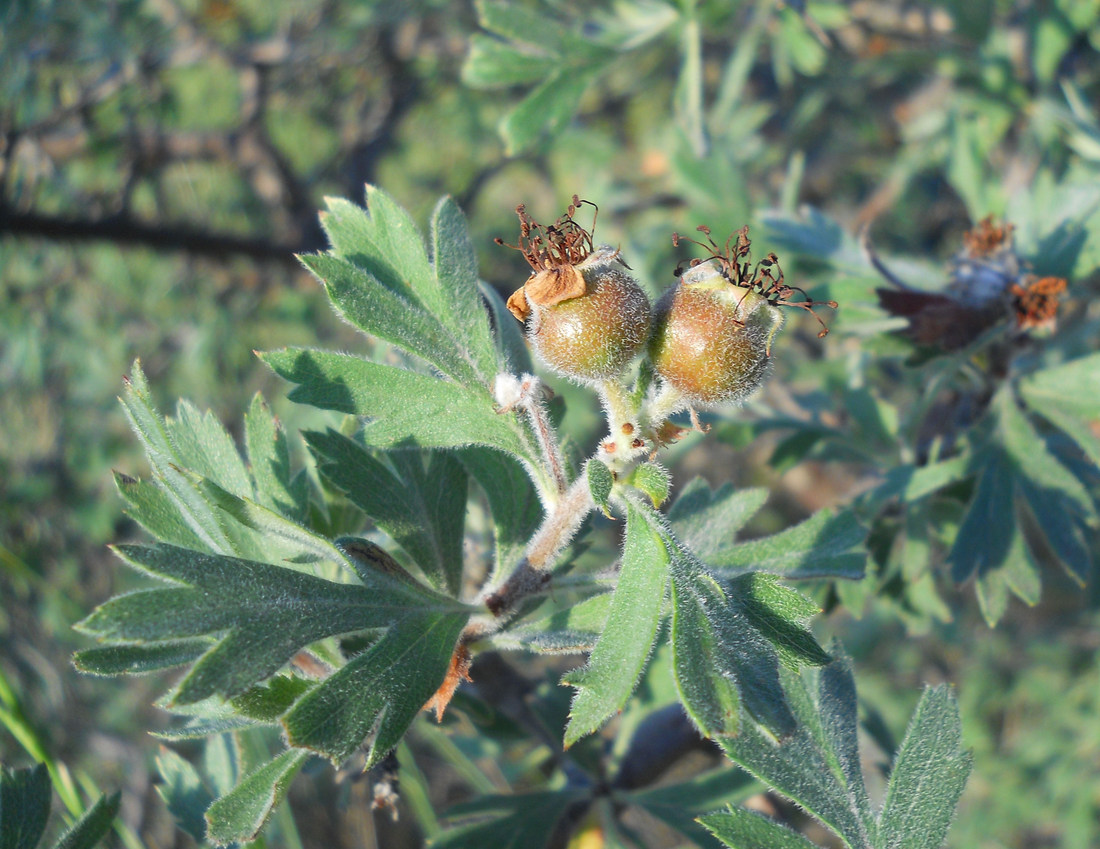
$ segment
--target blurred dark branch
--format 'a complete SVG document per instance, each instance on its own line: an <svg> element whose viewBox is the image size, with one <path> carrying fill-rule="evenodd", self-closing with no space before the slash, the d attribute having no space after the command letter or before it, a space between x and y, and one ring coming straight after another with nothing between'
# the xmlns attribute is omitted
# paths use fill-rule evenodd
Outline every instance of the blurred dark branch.
<svg viewBox="0 0 1100 849"><path fill-rule="evenodd" d="M616 788L627 790L637 789L654 783L675 763L690 752L699 751L714 756L716 763L719 759L716 745L701 736L691 722L680 704L676 703L654 712L645 719L634 734L629 748L623 758L618 774L613 783Z"/></svg>
<svg viewBox="0 0 1100 849"><path fill-rule="evenodd" d="M8 234L74 242L106 241L123 245L147 247L159 251L182 251L190 254L221 258L237 255L263 262L277 262L295 270L301 268L294 255L308 248L300 244L279 244L265 239L205 231L185 226L151 225L122 216L118 216L97 220L72 218L11 211L0 207L0 235Z"/></svg>

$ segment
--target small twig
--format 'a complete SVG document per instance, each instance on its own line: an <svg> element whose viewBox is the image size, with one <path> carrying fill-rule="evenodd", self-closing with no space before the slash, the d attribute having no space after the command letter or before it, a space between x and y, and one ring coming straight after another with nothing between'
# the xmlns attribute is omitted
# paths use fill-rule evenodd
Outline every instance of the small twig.
<svg viewBox="0 0 1100 849"><path fill-rule="evenodd" d="M517 409L523 412L531 422L540 450L545 468L549 475L555 490L548 499L544 495L543 500L548 510L552 509L558 499L566 490L568 483L565 471L565 465L559 442L543 400L546 389L537 376L525 374L518 378L511 374L501 373L495 380L493 390L498 406L497 413L504 413Z"/></svg>
<svg viewBox="0 0 1100 849"><path fill-rule="evenodd" d="M859 237L860 244L868 260L878 273L890 283L900 289L907 291L914 291L914 289L899 278L882 262L870 240L870 223L866 223L860 230Z"/></svg>
<svg viewBox="0 0 1100 849"><path fill-rule="evenodd" d="M586 478L580 477L572 484L554 509L546 518L529 543L526 555L503 585L498 589L485 595L482 600L497 622L473 622L464 633L463 639L467 642L487 636L500 628L507 616L521 599L545 588L550 579L550 570L561 552L573 537L595 506L591 496Z"/></svg>

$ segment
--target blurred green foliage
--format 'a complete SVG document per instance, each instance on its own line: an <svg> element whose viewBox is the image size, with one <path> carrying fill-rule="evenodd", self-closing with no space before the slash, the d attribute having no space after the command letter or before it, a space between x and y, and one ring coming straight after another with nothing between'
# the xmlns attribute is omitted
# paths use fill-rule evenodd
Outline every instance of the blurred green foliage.
<svg viewBox="0 0 1100 849"><path fill-rule="evenodd" d="M440 193L453 193L467 212L485 278L507 294L528 273L520 257L491 243L512 236L517 202L550 220L574 191L601 204L598 240L621 246L654 294L672 281L671 233L706 224L722 236L749 222L759 248L779 251L789 280L842 306L825 341L802 316L764 396L704 441L691 436L672 451L676 485L701 472L714 484L767 485L776 492L753 530L767 532L872 486L880 470L914 460L896 427L897 413L917 404L924 377L903 364L912 347L886 332L899 326L874 303L879 277L860 252L856 234L868 224L895 274L915 286L938 289L963 231L989 213L1014 222L1021 255L1040 273L1068 277L1059 330L1024 354L1049 367L1097 350L1100 248L1100 10L1095 0L891 2L482 2L477 4L190 0L14 0L0 9L0 670L43 750L105 787L148 795L153 747L132 733L153 684L119 685L78 679L69 672L70 626L126 579L108 566L104 543L136 536L112 488L110 470L143 471L115 397L131 360L140 356L160 401L184 395L233 423L259 388L291 429L307 421L250 351L289 345L362 346L337 321L312 280L281 257L322 246L314 212L328 193L360 200L367 180L382 186L423 222ZM912 705L892 703L924 680L955 682L975 768L949 841L958 847L1077 847L1097 841L1097 576L1082 588L1042 561L1043 597L1034 607L1008 601L996 631L980 623L972 591L954 587L942 563L971 494L964 485L928 505L926 565L908 570L882 536L878 573L843 599L823 586L820 600L837 606L819 629L875 648L853 653L863 696L898 738ZM410 743L437 772L426 787L408 758L404 785L441 803L469 792L525 787L551 753L545 745L495 750L456 718L439 729L425 724ZM570 403L566 431L596 436L597 420L575 388L554 384ZM348 829L413 846L414 829L347 817ZM168 845L171 824L134 806L126 821ZM369 805L354 783L333 794L304 789L300 805L330 805L337 794ZM2 731L0 760L27 761L25 739ZM308 838L342 840L335 825L315 825ZM1095 502L1097 476L1084 463L1077 473ZM871 669L881 671L882 686L862 683Z"/></svg>

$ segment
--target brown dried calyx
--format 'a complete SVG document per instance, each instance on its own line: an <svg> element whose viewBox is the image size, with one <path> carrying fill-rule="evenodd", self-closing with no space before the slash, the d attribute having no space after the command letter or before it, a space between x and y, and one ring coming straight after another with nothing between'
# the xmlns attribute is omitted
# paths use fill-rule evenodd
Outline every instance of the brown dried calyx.
<svg viewBox="0 0 1100 849"><path fill-rule="evenodd" d="M509 245L499 238L495 239L496 243L520 251L534 271L528 280L508 298L507 307L520 321L525 321L532 312L531 304L549 306L584 295L587 287L583 275L575 268L595 251L592 238L598 207L574 194L565 214L548 227L537 223L529 216L524 205L520 204L515 210L520 221L520 236L518 245ZM591 229L586 229L574 220L578 208L586 203L595 210Z"/></svg>
<svg viewBox="0 0 1100 849"><path fill-rule="evenodd" d="M1055 328L1059 298L1068 285L1063 278L1038 276L1028 273L1015 248L1012 223L995 223L992 216L988 216L963 235L963 247L949 265L949 284L940 292L915 289L899 279L885 267L870 245L866 230L863 235L864 247L873 265L894 287L875 290L881 305L889 314L907 319L908 325L904 332L917 343L950 352L964 348L988 330L1012 317L1019 331Z"/></svg>

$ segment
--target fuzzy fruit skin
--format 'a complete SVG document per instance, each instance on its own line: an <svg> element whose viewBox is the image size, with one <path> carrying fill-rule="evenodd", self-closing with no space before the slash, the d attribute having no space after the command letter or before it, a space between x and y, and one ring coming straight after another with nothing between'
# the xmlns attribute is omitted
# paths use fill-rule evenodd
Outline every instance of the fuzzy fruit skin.
<svg viewBox="0 0 1100 849"><path fill-rule="evenodd" d="M532 313L528 327L528 335L538 356L553 370L565 376L584 381L599 381L617 376L645 347L651 327L651 308L648 298L632 277L625 273L612 254L598 252L575 267L584 279L585 291L583 295L546 306L531 304Z"/></svg>
<svg viewBox="0 0 1100 849"><path fill-rule="evenodd" d="M767 372L771 339L782 324L782 314L760 295L732 285L716 275L703 283L680 282L662 296L655 307L654 326L649 351L656 372L677 390L690 405L703 407L722 405L741 401L761 385Z"/></svg>

